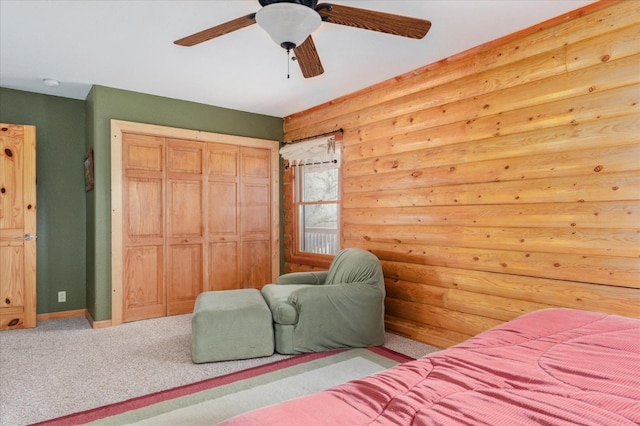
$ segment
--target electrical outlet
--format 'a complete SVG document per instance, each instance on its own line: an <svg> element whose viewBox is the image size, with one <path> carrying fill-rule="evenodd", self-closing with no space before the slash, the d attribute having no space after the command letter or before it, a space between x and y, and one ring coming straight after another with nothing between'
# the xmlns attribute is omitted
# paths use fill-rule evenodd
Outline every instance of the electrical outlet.
<svg viewBox="0 0 640 426"><path fill-rule="evenodd" d="M59 303L64 302L66 302L66 291L59 291L58 294L58 301Z"/></svg>

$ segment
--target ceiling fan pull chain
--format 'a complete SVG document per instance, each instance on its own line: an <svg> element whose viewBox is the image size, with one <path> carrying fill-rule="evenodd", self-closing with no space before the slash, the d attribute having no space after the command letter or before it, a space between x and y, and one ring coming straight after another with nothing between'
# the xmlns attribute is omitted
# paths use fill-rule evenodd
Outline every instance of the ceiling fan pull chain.
<svg viewBox="0 0 640 426"><path fill-rule="evenodd" d="M287 55L287 79L291 78L290 77L290 49L286 49Z"/></svg>

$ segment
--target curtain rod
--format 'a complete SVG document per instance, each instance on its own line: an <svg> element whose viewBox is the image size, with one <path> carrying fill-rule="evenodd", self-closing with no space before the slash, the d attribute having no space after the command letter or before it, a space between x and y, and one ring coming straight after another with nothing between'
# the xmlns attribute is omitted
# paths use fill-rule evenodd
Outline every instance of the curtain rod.
<svg viewBox="0 0 640 426"><path fill-rule="evenodd" d="M334 160L317 162L306 163L300 164L296 164L290 165L288 164L284 166L285 170L293 167L297 167L313 165L328 164L332 163L336 165L338 161L335 158Z"/></svg>
<svg viewBox="0 0 640 426"><path fill-rule="evenodd" d="M282 141L283 146L284 145L289 144L293 144L307 140L309 140L321 137L326 136L332 135L338 133L344 133L344 131L341 127L340 129L333 131L315 135L310 136L298 139L296 139L289 141Z"/></svg>

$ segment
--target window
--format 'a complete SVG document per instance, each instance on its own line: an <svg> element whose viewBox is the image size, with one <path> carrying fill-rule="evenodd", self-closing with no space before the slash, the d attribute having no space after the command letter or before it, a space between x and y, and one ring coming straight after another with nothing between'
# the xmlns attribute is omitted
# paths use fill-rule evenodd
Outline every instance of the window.
<svg viewBox="0 0 640 426"><path fill-rule="evenodd" d="M296 167L294 178L294 205L296 217L297 246L295 251L299 252L334 255L339 251L340 234L339 229L340 185L340 168L339 159L336 163L331 162L322 164L302 165Z"/></svg>

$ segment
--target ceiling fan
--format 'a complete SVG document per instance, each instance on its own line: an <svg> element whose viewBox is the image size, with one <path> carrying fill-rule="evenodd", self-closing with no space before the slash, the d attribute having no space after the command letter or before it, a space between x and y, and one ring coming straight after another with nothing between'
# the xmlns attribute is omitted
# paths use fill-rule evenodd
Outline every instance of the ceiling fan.
<svg viewBox="0 0 640 426"><path fill-rule="evenodd" d="M368 10L348 6L325 3L317 3L317 0L258 0L262 8L256 12L204 30L177 40L173 43L183 46L192 46L257 23L270 35L273 40L287 51L293 50L304 77L309 78L322 74L324 70L311 35L322 22L326 22L417 39L423 38L431 27L431 22L427 20Z"/></svg>

